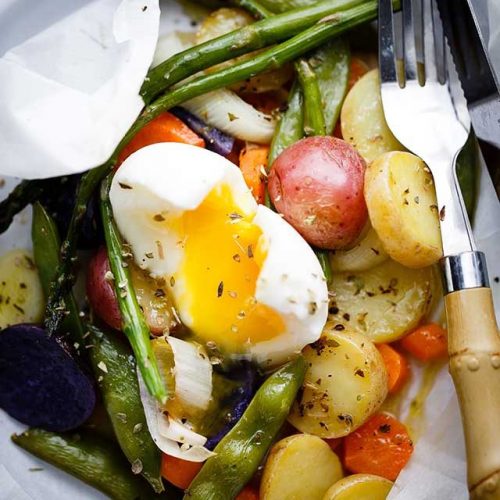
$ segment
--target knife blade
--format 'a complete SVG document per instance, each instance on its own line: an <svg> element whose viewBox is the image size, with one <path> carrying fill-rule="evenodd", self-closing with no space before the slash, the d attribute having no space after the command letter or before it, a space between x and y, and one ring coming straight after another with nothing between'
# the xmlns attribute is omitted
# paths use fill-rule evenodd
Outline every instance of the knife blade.
<svg viewBox="0 0 500 500"><path fill-rule="evenodd" d="M480 30L480 23L485 17L486 13L477 9L484 9L486 2L478 3L471 0L437 0L443 23L444 32L447 38L467 103L475 133L481 139L495 146L500 149L500 87L492 67Z"/></svg>

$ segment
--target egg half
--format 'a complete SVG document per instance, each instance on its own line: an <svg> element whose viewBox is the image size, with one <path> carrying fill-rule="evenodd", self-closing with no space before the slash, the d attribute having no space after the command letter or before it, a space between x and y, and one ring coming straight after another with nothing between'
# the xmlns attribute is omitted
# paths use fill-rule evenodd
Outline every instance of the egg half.
<svg viewBox="0 0 500 500"><path fill-rule="evenodd" d="M132 155L121 165L112 182L110 197L116 222L121 233L131 247L136 263L156 278L163 279L169 288L180 318L199 341L213 345L226 354L249 355L262 364L275 365L283 362L319 337L327 318L328 291L322 269L312 249L282 217L266 207L256 203L238 167L223 157L205 149L178 143L160 143L143 148Z"/></svg>

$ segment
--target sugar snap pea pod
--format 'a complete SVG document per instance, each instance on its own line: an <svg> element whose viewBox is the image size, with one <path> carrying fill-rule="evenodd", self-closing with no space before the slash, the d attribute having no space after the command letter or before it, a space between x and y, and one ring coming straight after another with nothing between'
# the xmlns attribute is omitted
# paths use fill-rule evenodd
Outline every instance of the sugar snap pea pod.
<svg viewBox="0 0 500 500"><path fill-rule="evenodd" d="M34 258L37 266L43 291L46 297L49 295L50 283L54 280L60 260L59 252L60 244L60 237L56 226L52 218L43 207L40 203L36 202L33 207L32 237ZM64 296L65 309L69 312L62 323L61 328L62 332L69 332L71 338L77 345L81 345L85 331L79 316L79 310L73 294L70 292Z"/></svg>
<svg viewBox="0 0 500 500"><path fill-rule="evenodd" d="M46 461L99 490L115 500L129 500L157 498L144 480L138 475L134 475L129 464L116 444L112 442L84 431L76 433L59 434L38 429L29 429L21 434L12 436L12 442L41 459Z"/></svg>
<svg viewBox="0 0 500 500"><path fill-rule="evenodd" d="M129 269L124 265L123 252L129 253L124 246L114 220L108 194L112 178L110 174L101 185L101 211L109 260L119 308L122 318L122 329L128 338L144 381L150 393L162 404L167 401L167 391L159 371L150 340L150 332L138 303L131 281Z"/></svg>
<svg viewBox="0 0 500 500"><path fill-rule="evenodd" d="M304 358L300 357L282 367L268 378L259 389L248 407L239 421L214 449L215 455L208 459L185 493L184 500L233 500L244 486L253 476L283 424L288 414L303 380L305 372Z"/></svg>
<svg viewBox="0 0 500 500"><path fill-rule="evenodd" d="M470 221L473 220L477 196L478 180L478 171L479 173L478 161L477 140L472 130L464 147L457 158L456 171L459 184Z"/></svg>
<svg viewBox="0 0 500 500"><path fill-rule="evenodd" d="M61 246L62 260L57 273L57 277L52 284L46 308L45 328L49 334L57 330L64 316L64 307L63 296L71 287L75 278L73 266L76 250L77 235L83 219L88 201L98 185L114 166L120 151L143 126L163 112L188 100L208 92L246 79L267 70L279 67L288 62L319 46L326 41L356 26L375 19L377 15L377 0L350 0L330 0L320 8L328 7L336 16L325 19L289 40L269 49L255 57L219 71L195 78L183 85L169 91L147 106L128 131L107 162L83 175L77 192L75 205L67 235ZM200 69L197 65L196 58L201 55L198 51L203 45L204 49L213 45L201 44L194 47L195 51L181 53L166 61L185 72L181 79ZM212 58L209 66L228 59L228 39L224 38L221 51ZM248 47L241 31L234 31L231 36L237 33L236 39L230 38L237 45L229 57L235 57L240 42L245 47L244 54ZM162 70L155 78L149 77L148 82L161 81L160 89L164 89L169 86ZM308 11L313 18L322 9L314 10L314 16ZM279 16L274 16L263 21L271 21ZM209 50L204 56L212 57ZM219 37L215 42L219 43L223 37ZM339 12L340 6L346 9ZM150 101L145 97L146 103Z"/></svg>
<svg viewBox="0 0 500 500"><path fill-rule="evenodd" d="M289 96L286 109L282 114L276 128L270 148L269 155L268 168L270 168L275 160L281 153L287 147L298 141L303 137L304 119L303 94L300 84L296 81L293 85Z"/></svg>
<svg viewBox="0 0 500 500"><path fill-rule="evenodd" d="M316 75L320 93L325 125L325 131L326 135L331 135L334 129L340 113L341 106L347 90L349 76L350 54L348 43L342 39L336 39L315 50L313 54L307 61Z"/></svg>
<svg viewBox="0 0 500 500"><path fill-rule="evenodd" d="M105 407L110 418L116 438L123 452L133 466L138 468L157 493L163 491L163 485L160 472L161 464L161 453L149 434L145 416L140 397L137 376L135 359L127 345L113 333L102 331L93 325L88 325L89 337L92 346L89 350L92 364L94 369Z"/></svg>

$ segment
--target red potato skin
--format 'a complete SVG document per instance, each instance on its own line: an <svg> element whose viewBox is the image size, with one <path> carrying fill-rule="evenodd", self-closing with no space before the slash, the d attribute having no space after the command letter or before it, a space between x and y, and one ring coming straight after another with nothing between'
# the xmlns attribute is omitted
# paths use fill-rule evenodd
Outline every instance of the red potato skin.
<svg viewBox="0 0 500 500"><path fill-rule="evenodd" d="M363 159L352 146L339 138L318 136L303 139L287 148L273 163L268 180L268 188L271 199L278 212L312 245L320 248L333 250L347 247L353 243L359 235L367 220L368 214L363 192L364 176L366 165Z"/></svg>
<svg viewBox="0 0 500 500"><path fill-rule="evenodd" d="M100 247L95 256L90 260L86 285L87 296L91 307L94 313L109 326L117 330L121 330L121 316L113 284L104 277L110 269L106 248Z"/></svg>

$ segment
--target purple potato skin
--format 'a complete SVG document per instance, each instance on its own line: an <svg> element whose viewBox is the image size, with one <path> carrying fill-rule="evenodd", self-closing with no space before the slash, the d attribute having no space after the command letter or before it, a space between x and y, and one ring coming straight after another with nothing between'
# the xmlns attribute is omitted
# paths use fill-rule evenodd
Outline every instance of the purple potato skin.
<svg viewBox="0 0 500 500"><path fill-rule="evenodd" d="M27 425L44 429L50 431L61 432L75 429L88 419L94 409L96 397L93 383L55 337L49 337L43 329L35 325L27 324L19 324L7 328L0 332L0 407L12 417Z"/></svg>

